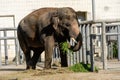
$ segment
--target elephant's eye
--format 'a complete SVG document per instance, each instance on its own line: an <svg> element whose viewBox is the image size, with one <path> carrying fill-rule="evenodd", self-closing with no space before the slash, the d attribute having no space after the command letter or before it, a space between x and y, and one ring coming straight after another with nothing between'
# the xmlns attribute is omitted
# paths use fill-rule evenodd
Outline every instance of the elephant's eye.
<svg viewBox="0 0 120 80"><path fill-rule="evenodd" d="M65 24L67 28L68 27L71 25L68 23Z"/></svg>

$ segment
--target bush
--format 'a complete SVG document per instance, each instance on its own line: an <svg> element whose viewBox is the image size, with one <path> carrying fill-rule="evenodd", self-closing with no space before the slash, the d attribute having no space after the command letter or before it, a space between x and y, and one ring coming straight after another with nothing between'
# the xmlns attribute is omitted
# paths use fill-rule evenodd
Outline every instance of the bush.
<svg viewBox="0 0 120 80"><path fill-rule="evenodd" d="M79 63L74 65L68 68L70 69L70 70L74 72L90 72L91 70L91 65L89 64ZM98 72L98 68L96 67L95 66L95 71Z"/></svg>

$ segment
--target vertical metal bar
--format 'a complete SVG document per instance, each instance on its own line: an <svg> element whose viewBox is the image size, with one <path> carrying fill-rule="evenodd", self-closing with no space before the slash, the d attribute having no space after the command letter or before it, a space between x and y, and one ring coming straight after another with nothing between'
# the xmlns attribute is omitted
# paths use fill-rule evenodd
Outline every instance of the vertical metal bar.
<svg viewBox="0 0 120 80"><path fill-rule="evenodd" d="M79 51L77 51L76 54L76 61L77 59L76 63L77 63L81 62L79 60L79 54L80 56Z"/></svg>
<svg viewBox="0 0 120 80"><path fill-rule="evenodd" d="M71 66L71 63L70 54L67 54L68 66ZM69 52L68 51L68 53L69 53Z"/></svg>
<svg viewBox="0 0 120 80"><path fill-rule="evenodd" d="M0 68L2 65L2 58L1 47L1 39L0 41ZM0 35L1 37L1 33Z"/></svg>
<svg viewBox="0 0 120 80"><path fill-rule="evenodd" d="M15 15L13 15L13 25L15 29Z"/></svg>
<svg viewBox="0 0 120 80"><path fill-rule="evenodd" d="M87 27L87 36L86 40L87 38L86 42L87 40L86 44L87 52L86 51L87 55L87 63L90 63L90 55L89 57L90 53L90 30L91 24L88 24Z"/></svg>
<svg viewBox="0 0 120 80"><path fill-rule="evenodd" d="M74 54L70 54L71 60L71 66L74 65ZM73 41L71 39L71 43L73 46ZM71 52L70 51L70 53L71 53Z"/></svg>
<svg viewBox="0 0 120 80"><path fill-rule="evenodd" d="M105 28L106 30L106 26L105 22L102 22L102 55L103 59L102 57L103 61L103 69L106 70L107 68L107 54L106 41L106 32Z"/></svg>
<svg viewBox="0 0 120 80"><path fill-rule="evenodd" d="M90 53L91 65L91 70L93 73L94 69L94 62L93 55L94 53L92 41L93 35L91 33L90 38Z"/></svg>
<svg viewBox="0 0 120 80"><path fill-rule="evenodd" d="M14 39L15 43L15 50L16 56L15 57L16 61L15 59L16 63L16 67L20 62L20 55L18 54L19 52L19 47L18 49L19 46L17 40L18 39ZM15 36L14 36L15 38L17 37Z"/></svg>
<svg viewBox="0 0 120 80"><path fill-rule="evenodd" d="M15 30L14 31L14 36L16 39L14 40L15 42L15 56L16 54L15 58L16 56L15 60L16 58L15 62L16 60L16 64L17 66L20 62L20 58L19 55L20 57L19 53L20 55L19 50L19 46L17 41L17 37ZM13 25L15 29L15 16L13 14Z"/></svg>
<svg viewBox="0 0 120 80"><path fill-rule="evenodd" d="M82 55L83 59L83 63L86 63L86 41L85 36L86 38L85 33L85 29L86 25L85 23L82 29L83 33L82 36L83 34L83 46L82 44L83 48L83 52Z"/></svg>
<svg viewBox="0 0 120 80"><path fill-rule="evenodd" d="M8 55L7 44L7 40L5 38L4 42L4 46L5 50L4 49L5 53L5 63L7 66L8 62ZM7 33L5 29L4 33L4 37L7 37Z"/></svg>
<svg viewBox="0 0 120 80"><path fill-rule="evenodd" d="M82 62L82 45L81 48L79 52L79 62ZM80 31L82 35L82 25L80 25Z"/></svg>
<svg viewBox="0 0 120 80"><path fill-rule="evenodd" d="M2 65L2 58L1 47L1 39L0 41L0 68ZM1 31L0 33L0 38L1 36Z"/></svg>
<svg viewBox="0 0 120 80"><path fill-rule="evenodd" d="M111 51L110 53L112 54L110 54L112 59L113 59L113 42L111 42L110 46L111 44L111 49L110 47ZM119 44L118 43L118 45L119 45Z"/></svg>
<svg viewBox="0 0 120 80"><path fill-rule="evenodd" d="M120 61L120 25L118 25L118 61Z"/></svg>
<svg viewBox="0 0 120 80"><path fill-rule="evenodd" d="M95 0L92 0L92 17L94 21L95 19Z"/></svg>
<svg viewBox="0 0 120 80"><path fill-rule="evenodd" d="M89 62L89 58L90 46L90 41L89 30L90 24L87 24L86 29L86 40L87 38L86 43L86 61L88 65Z"/></svg>

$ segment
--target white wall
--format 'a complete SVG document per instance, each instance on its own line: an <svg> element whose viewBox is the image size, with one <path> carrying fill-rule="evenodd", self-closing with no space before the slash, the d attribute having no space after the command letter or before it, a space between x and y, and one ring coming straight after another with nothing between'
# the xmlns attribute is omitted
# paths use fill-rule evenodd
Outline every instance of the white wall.
<svg viewBox="0 0 120 80"><path fill-rule="evenodd" d="M71 7L75 9L77 11L87 11L90 15L91 11L91 0L0 0L0 15L15 15L16 21L16 26L17 26L20 20L26 15L36 9L43 7Z"/></svg>
<svg viewBox="0 0 120 80"><path fill-rule="evenodd" d="M120 0L95 0L95 4L96 2L95 7L95 11L96 15L95 18L98 19L114 19L119 18L120 20Z"/></svg>
<svg viewBox="0 0 120 80"><path fill-rule="evenodd" d="M88 20L92 19L92 15L91 17L92 11L92 0L0 0L0 15L15 15L16 20L15 23L16 21L16 26L17 26L20 20L26 15L36 9L43 7L71 7L75 9L77 11L87 11L88 13ZM95 0L95 19L111 19L120 18L120 0ZM1 23L1 19L0 21Z"/></svg>
<svg viewBox="0 0 120 80"><path fill-rule="evenodd" d="M77 11L86 11L88 16L87 19L90 20L92 19L92 0L0 0L0 15L15 15L15 26L17 27L18 24L21 19L29 13L39 8L46 7L71 7ZM95 0L95 19L113 19L120 18L120 0ZM0 18L0 28L3 27L13 27L13 22L11 18Z"/></svg>

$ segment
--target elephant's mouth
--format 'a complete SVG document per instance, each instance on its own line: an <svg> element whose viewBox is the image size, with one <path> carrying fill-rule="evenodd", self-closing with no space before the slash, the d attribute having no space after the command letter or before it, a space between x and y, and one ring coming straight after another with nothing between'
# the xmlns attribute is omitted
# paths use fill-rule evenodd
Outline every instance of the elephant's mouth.
<svg viewBox="0 0 120 80"><path fill-rule="evenodd" d="M74 45L70 45L69 48L74 51L77 51L81 48L82 44L82 36L80 32L76 39L72 37L71 38L72 42L73 40Z"/></svg>

